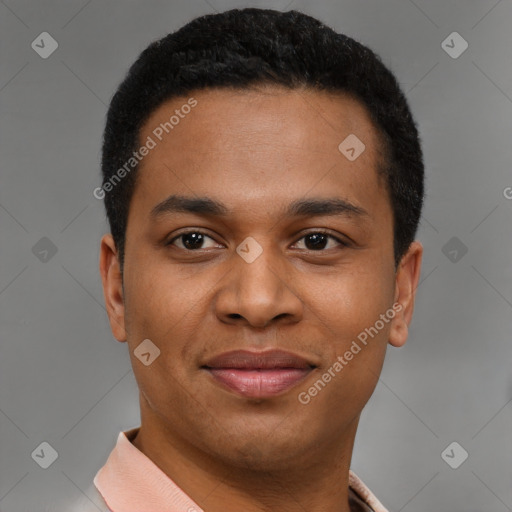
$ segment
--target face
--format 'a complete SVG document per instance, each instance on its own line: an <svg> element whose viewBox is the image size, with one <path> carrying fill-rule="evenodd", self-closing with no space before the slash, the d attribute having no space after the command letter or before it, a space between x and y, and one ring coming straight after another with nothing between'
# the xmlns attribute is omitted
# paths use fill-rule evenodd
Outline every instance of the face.
<svg viewBox="0 0 512 512"><path fill-rule="evenodd" d="M380 156L377 134L363 105L347 96L315 91L269 88L249 91L203 90L191 95L197 103L191 109L189 97L175 98L157 108L140 131L141 144L151 139L155 144L141 160L129 213L122 287L117 254L110 234L102 239L101 269L108 312L115 338L128 342L134 373L140 389L144 423L232 465L274 469L334 448L355 428L361 411L374 390L384 359L387 344L402 345L406 339L420 267L421 246L415 241L395 271L393 248L393 217L389 196L376 171ZM145 339L161 351L153 361L153 348L144 350L147 366L134 354ZM178 109L180 114L167 134L161 127ZM339 146L350 135L352 144Z"/></svg>

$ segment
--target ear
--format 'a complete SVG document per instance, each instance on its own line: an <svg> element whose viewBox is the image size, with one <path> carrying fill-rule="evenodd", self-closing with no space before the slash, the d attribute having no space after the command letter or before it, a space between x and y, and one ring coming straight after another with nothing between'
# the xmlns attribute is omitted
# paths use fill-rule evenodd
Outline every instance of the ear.
<svg viewBox="0 0 512 512"><path fill-rule="evenodd" d="M408 250L401 259L396 274L394 309L396 314L392 321L389 337L389 342L392 346L399 347L404 345L408 336L408 327L411 321L413 313L415 297L421 270L421 264L423 252L423 247L419 241L413 241Z"/></svg>
<svg viewBox="0 0 512 512"><path fill-rule="evenodd" d="M102 280L105 302L112 332L114 336L118 341L122 342L126 341L125 318L125 309L123 293L122 278L117 251L114 240L111 234L105 234L101 240L99 266Z"/></svg>

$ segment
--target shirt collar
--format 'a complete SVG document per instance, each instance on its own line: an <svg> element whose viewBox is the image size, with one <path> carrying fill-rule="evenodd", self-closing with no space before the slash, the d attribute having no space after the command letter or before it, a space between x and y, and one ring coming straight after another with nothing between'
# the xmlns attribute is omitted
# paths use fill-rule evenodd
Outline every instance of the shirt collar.
<svg viewBox="0 0 512 512"><path fill-rule="evenodd" d="M195 502L168 477L164 472L136 447L131 443L140 427L126 432L119 432L116 445L110 454L104 466L99 470L94 479L94 484L111 510L115 512L153 512L157 510L161 512L204 512L202 508ZM350 470L349 475L349 488L366 504L375 512L388 512L363 482Z"/></svg>

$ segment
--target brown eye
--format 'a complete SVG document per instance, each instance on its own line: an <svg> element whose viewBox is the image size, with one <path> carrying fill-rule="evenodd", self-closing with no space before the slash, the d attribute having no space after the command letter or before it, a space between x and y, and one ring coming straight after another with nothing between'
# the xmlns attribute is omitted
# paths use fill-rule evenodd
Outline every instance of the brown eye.
<svg viewBox="0 0 512 512"><path fill-rule="evenodd" d="M329 239L336 241L338 245L347 246L348 244L328 233L319 231L321 232L316 232L308 233L300 239L305 241L304 245L307 250L316 251L320 251L326 248L329 242ZM333 246L336 247L336 244Z"/></svg>
<svg viewBox="0 0 512 512"><path fill-rule="evenodd" d="M214 241L211 237L200 231L189 231L191 232L182 233L169 241L166 245L175 245L179 248L192 251L206 248L203 245L207 239ZM180 240L182 244L176 244L173 242Z"/></svg>

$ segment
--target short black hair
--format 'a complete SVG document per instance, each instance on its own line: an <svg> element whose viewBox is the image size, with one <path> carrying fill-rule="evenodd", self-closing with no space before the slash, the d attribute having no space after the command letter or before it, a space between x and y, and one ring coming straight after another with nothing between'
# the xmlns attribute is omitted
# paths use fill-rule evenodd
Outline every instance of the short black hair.
<svg viewBox="0 0 512 512"><path fill-rule="evenodd" d="M178 30L150 44L134 62L112 99L108 110L102 148L102 194L111 231L119 255L121 272L123 268L126 229L130 203L136 183L137 167L113 183L113 178L119 178L119 171L140 147L139 132L146 120L165 101L206 88L226 88L245 89L261 85L279 85L291 89L308 88L352 95L366 107L374 124L385 157L379 165L378 174L384 177L393 213L395 267L405 253L416 235L424 199L424 168L422 151L417 128L405 97L392 73L372 50L348 36L338 33L315 18L294 10L283 12L270 9L244 8L197 17Z"/></svg>

